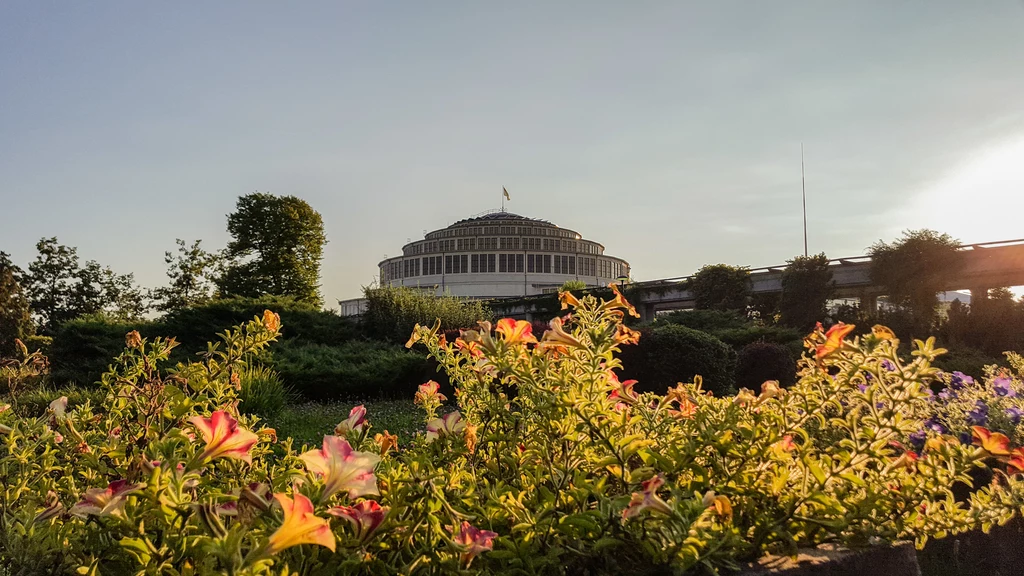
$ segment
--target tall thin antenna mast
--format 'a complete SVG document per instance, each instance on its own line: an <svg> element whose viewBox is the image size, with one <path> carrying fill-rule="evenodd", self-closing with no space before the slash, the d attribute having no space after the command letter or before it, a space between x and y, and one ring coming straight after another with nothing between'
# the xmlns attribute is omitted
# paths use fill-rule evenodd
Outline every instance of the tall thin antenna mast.
<svg viewBox="0 0 1024 576"><path fill-rule="evenodd" d="M807 225L806 196L805 174L804 165L804 147L801 141L801 168L802 190L803 216L803 229L804 251L804 257L808 256Z"/></svg>

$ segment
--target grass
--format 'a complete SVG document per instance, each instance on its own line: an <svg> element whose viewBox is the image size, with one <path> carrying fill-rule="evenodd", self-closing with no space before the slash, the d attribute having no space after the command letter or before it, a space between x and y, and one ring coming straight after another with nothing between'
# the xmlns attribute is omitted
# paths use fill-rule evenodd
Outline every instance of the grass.
<svg viewBox="0 0 1024 576"><path fill-rule="evenodd" d="M367 409L367 419L372 426L371 435L386 430L399 436L399 442L407 443L417 431L424 428L423 413L411 400L382 400L367 402L307 403L287 405L276 417L268 419L268 424L276 429L279 438L292 437L295 441L293 445L297 450L303 443L315 446L321 443L324 435L332 434L335 426L347 417L351 408L362 403Z"/></svg>

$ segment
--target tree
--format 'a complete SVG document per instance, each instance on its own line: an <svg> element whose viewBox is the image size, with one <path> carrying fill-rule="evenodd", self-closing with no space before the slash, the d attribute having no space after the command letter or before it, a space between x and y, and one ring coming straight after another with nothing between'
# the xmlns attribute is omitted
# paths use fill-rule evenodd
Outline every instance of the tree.
<svg viewBox="0 0 1024 576"><path fill-rule="evenodd" d="M201 248L201 240L196 240L189 246L184 240L176 239L178 250L177 257L170 252L165 252L165 263L168 264L167 275L170 281L168 286L158 288L152 291L151 298L157 302L156 309L165 312L186 308L205 303L210 298L214 284L213 273L218 261L218 256Z"/></svg>
<svg viewBox="0 0 1024 576"><path fill-rule="evenodd" d="M919 336L930 332L937 318L938 292L948 289L959 273L961 261L958 252L961 243L948 235L929 230L904 231L903 236L890 244L880 240L869 248L868 252L872 259L870 275L873 282L885 290L890 304L898 310L906 312L910 317L912 336Z"/></svg>
<svg viewBox="0 0 1024 576"><path fill-rule="evenodd" d="M560 291L574 291L585 290L587 286L586 282L576 279L572 279L570 280L566 280L560 288Z"/></svg>
<svg viewBox="0 0 1024 576"><path fill-rule="evenodd" d="M35 245L38 253L35 260L29 264L28 272L25 276L25 286L29 296L31 310L35 315L41 331L51 335L58 326L75 317L76 313L72 307L72 289L79 269L77 249L59 244L56 237L42 239Z"/></svg>
<svg viewBox="0 0 1024 576"><path fill-rule="evenodd" d="M789 265L782 273L782 290L779 307L782 322L790 327L802 330L810 330L818 321L822 321L827 313L827 303L834 291L833 275L829 267L828 257L823 253L807 257L799 256L789 261Z"/></svg>
<svg viewBox="0 0 1024 576"><path fill-rule="evenodd" d="M723 264L704 265L689 282L688 287L695 299L695 308L700 309L727 310L745 310L750 296L750 290L749 271L743 267L735 267Z"/></svg>
<svg viewBox="0 0 1024 576"><path fill-rule="evenodd" d="M120 320L133 320L142 316L146 310L143 293L135 284L133 274L119 275L95 261L88 261L84 267L80 267L76 249L58 244L57 237L41 239L37 244L37 258L29 266L29 272L25 277L31 308L43 333L51 335L66 322L84 315L104 313Z"/></svg>
<svg viewBox="0 0 1024 576"><path fill-rule="evenodd" d="M226 296L258 297L264 295L292 296L299 300L321 305L322 299L319 290L320 264L326 239L321 216L304 201L294 196L277 196L267 193L253 193L239 198L235 212L228 216L228 230L233 238L225 250L226 265L224 272L217 281L218 289Z"/></svg>
<svg viewBox="0 0 1024 576"><path fill-rule="evenodd" d="M0 251L0 357L9 356L13 354L15 350L14 339L23 339L32 333L33 328L28 298L18 279L22 276L22 271L11 260L7 253Z"/></svg>

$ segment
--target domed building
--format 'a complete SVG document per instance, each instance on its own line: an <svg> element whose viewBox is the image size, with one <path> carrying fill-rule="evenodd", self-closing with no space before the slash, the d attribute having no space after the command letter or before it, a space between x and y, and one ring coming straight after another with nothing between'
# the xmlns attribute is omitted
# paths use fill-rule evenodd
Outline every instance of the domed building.
<svg viewBox="0 0 1024 576"><path fill-rule="evenodd" d="M597 242L585 239L577 232L559 227L547 221L529 218L501 210L482 214L455 223L443 229L427 233L423 239L405 245L401 255L380 262L380 285L414 287L433 290L436 295L447 293L464 297L483 298L521 297L555 291L568 280L579 280L590 286L603 286L629 275L629 263L622 259L605 255L604 246Z"/></svg>

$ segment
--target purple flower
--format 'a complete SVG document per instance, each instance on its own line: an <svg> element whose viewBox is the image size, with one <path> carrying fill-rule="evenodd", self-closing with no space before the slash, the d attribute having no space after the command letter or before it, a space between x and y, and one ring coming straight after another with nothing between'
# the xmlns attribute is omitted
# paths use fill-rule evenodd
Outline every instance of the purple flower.
<svg viewBox="0 0 1024 576"><path fill-rule="evenodd" d="M1006 416L1014 426L1015 425L1019 424L1024 413L1021 409L1015 407L1011 407L1006 410Z"/></svg>
<svg viewBox="0 0 1024 576"><path fill-rule="evenodd" d="M973 439L971 433L967 432L961 432L959 435L959 439L961 444L968 445L972 444Z"/></svg>
<svg viewBox="0 0 1024 576"><path fill-rule="evenodd" d="M1011 397L1016 397L1016 392L1012 386L1012 379L1005 377L1000 377L992 380L992 387L998 396Z"/></svg>
<svg viewBox="0 0 1024 576"><path fill-rule="evenodd" d="M868 388L869 387L865 384L858 384L858 386L857 386L860 392L865 393Z"/></svg>
<svg viewBox="0 0 1024 576"><path fill-rule="evenodd" d="M926 420L924 424L925 428L934 432L941 434L946 433L947 431L946 427L939 422L933 417Z"/></svg>
<svg viewBox="0 0 1024 576"><path fill-rule="evenodd" d="M988 421L988 406L983 401L978 400L974 409L968 413L967 420L968 424L975 426L985 426Z"/></svg>
<svg viewBox="0 0 1024 576"><path fill-rule="evenodd" d="M909 435L909 443L914 447L916 451L920 452L923 448L927 438L927 434L924 430L920 430Z"/></svg>
<svg viewBox="0 0 1024 576"><path fill-rule="evenodd" d="M882 360L881 365L886 371L892 372L896 370L896 365L887 359Z"/></svg>
<svg viewBox="0 0 1024 576"><path fill-rule="evenodd" d="M970 376L966 375L959 371L952 372L951 385L954 389L958 389L966 385L974 385L974 379Z"/></svg>
<svg viewBox="0 0 1024 576"><path fill-rule="evenodd" d="M949 401L957 396L955 392L947 388L939 392L938 396L941 400L945 401Z"/></svg>

